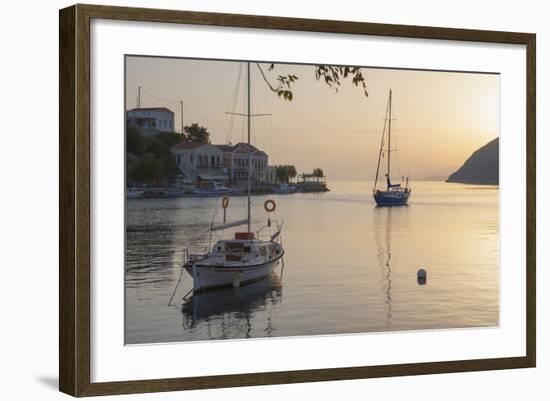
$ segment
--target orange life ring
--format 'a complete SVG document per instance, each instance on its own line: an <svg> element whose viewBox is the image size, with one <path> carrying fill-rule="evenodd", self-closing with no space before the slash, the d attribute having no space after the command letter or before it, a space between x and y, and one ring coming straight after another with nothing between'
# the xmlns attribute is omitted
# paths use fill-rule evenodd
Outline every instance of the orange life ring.
<svg viewBox="0 0 550 401"><path fill-rule="evenodd" d="M264 204L264 208L267 212L271 212L275 211L276 207L275 201L269 199L267 200L266 200Z"/></svg>
<svg viewBox="0 0 550 401"><path fill-rule="evenodd" d="M229 198L227 197L223 197L222 202L222 206L225 210L228 207L229 203Z"/></svg>

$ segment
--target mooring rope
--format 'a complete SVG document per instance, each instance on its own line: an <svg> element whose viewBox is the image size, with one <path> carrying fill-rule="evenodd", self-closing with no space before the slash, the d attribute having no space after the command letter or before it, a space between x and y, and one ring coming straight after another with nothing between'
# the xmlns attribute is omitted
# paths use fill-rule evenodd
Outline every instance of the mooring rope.
<svg viewBox="0 0 550 401"><path fill-rule="evenodd" d="M169 301L167 306L171 306L172 301L176 293L178 287L181 281L183 275L184 267L181 267L180 275L177 283L175 287L171 297Z"/></svg>

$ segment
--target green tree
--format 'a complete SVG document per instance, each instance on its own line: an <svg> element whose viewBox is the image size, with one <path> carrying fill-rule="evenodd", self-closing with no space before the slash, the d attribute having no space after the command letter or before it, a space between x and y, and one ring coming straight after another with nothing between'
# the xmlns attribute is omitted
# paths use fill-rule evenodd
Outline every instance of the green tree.
<svg viewBox="0 0 550 401"><path fill-rule="evenodd" d="M361 88L365 96L368 97L368 93L366 85L366 79L360 67L319 65L315 65L314 73L316 80L323 82L336 92L338 92L339 88L342 84L343 80L350 78L354 86ZM262 77L267 84L269 89L285 100L292 101L294 96L292 89L293 84L300 78L293 74L279 75L275 77L277 84L272 84L259 63L256 63L257 67L261 73ZM268 71L275 71L276 65L272 63L268 66Z"/></svg>
<svg viewBox="0 0 550 401"><path fill-rule="evenodd" d="M277 165L275 168L276 177L279 182L289 183L289 181L297 176L297 172L295 166L291 165Z"/></svg>
<svg viewBox="0 0 550 401"><path fill-rule="evenodd" d="M174 156L171 151L171 143L173 143L174 138L167 136L162 137L158 135L149 142L145 149L147 153L154 155L156 159L161 160L164 166L164 175L174 175L180 173L179 167L178 167ZM181 134L175 134L177 135L181 138Z"/></svg>
<svg viewBox="0 0 550 401"><path fill-rule="evenodd" d="M170 154L163 155L158 158L163 162L165 175L169 176L170 175L176 175L181 174L181 171L178 166L176 162L175 156L170 153Z"/></svg>
<svg viewBox="0 0 550 401"><path fill-rule="evenodd" d="M145 137L141 135L139 129L135 127L128 127L127 132L127 168L128 178L132 180L144 183L159 183L166 180L166 176L180 174L175 158L171 151L172 146L184 140L186 136L176 133L162 132L151 138Z"/></svg>
<svg viewBox="0 0 550 401"><path fill-rule="evenodd" d="M278 165L275 167L275 171L276 177L278 182L288 182L287 180L286 171L282 165Z"/></svg>
<svg viewBox="0 0 550 401"><path fill-rule="evenodd" d="M287 167L286 165L287 171L287 173L290 180L294 179L297 175L297 171L294 165L288 165Z"/></svg>
<svg viewBox="0 0 550 401"><path fill-rule="evenodd" d="M313 175L317 180L317 182L320 178L324 177L324 173L322 169L320 168L315 168L313 171Z"/></svg>
<svg viewBox="0 0 550 401"><path fill-rule="evenodd" d="M170 154L170 147L166 145L164 141L157 137L153 137L150 141L145 147L145 152L154 154L157 157L166 154Z"/></svg>
<svg viewBox="0 0 550 401"><path fill-rule="evenodd" d="M155 137L161 140L170 148L176 144L181 142L185 140L185 136L180 133L168 132L161 132Z"/></svg>
<svg viewBox="0 0 550 401"><path fill-rule="evenodd" d="M132 126L128 126L126 133L126 147L127 151L137 156L141 156L144 152L145 146L145 142L139 131L136 127Z"/></svg>
<svg viewBox="0 0 550 401"><path fill-rule="evenodd" d="M194 142L209 143L210 134L206 128L198 125L197 123L193 123L192 125L184 127L184 131L187 135L187 139Z"/></svg>
<svg viewBox="0 0 550 401"><path fill-rule="evenodd" d="M165 164L163 160L152 153L146 153L142 156L141 156L130 173L130 177L134 180L141 182L157 184L165 178Z"/></svg>

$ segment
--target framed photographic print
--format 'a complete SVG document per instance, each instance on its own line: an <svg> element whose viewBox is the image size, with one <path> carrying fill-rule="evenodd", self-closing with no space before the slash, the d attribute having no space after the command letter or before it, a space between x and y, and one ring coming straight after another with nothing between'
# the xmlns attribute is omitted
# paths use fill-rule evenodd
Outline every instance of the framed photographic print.
<svg viewBox="0 0 550 401"><path fill-rule="evenodd" d="M535 34L85 5L76 5L60 11L60 391L76 396L85 396L531 367L535 367Z"/></svg>

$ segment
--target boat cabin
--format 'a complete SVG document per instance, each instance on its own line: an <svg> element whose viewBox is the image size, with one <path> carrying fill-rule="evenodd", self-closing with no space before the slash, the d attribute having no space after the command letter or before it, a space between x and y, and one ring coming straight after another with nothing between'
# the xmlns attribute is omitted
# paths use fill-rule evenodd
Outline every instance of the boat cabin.
<svg viewBox="0 0 550 401"><path fill-rule="evenodd" d="M239 239L229 240L221 240L216 243L213 249L212 256L217 259L221 259L225 262L245 263L260 259L261 260L272 259L272 257L276 255L277 251L273 248L271 243L260 241L254 239L254 233L236 233L236 238L240 237ZM243 234L249 234L246 236Z"/></svg>

